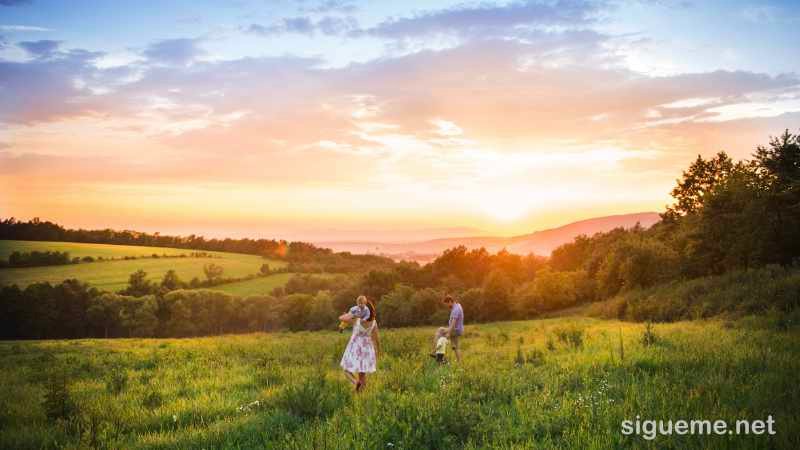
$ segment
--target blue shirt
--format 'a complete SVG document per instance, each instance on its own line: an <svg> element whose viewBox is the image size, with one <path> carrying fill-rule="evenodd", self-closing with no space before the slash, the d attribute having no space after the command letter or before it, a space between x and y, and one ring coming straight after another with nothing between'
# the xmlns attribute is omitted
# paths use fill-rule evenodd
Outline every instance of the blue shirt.
<svg viewBox="0 0 800 450"><path fill-rule="evenodd" d="M464 315L462 306L458 303L454 303L451 309L449 324L453 327L453 331L459 336L463 334L464 328Z"/></svg>

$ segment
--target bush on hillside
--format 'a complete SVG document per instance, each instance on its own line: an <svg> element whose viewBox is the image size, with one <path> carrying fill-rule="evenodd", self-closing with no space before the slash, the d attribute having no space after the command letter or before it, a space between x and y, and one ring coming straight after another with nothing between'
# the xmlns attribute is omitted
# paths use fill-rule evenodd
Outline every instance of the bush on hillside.
<svg viewBox="0 0 800 450"><path fill-rule="evenodd" d="M768 266L758 269L734 271L718 276L711 276L685 281L676 281L646 289L633 290L591 307L590 314L603 317L642 321L665 322L705 318L723 314L738 316L764 313L771 310L776 310L785 314L796 310L800 304L800 269L777 266Z"/></svg>
<svg viewBox="0 0 800 450"><path fill-rule="evenodd" d="M524 284L514 291L512 302L517 317L525 318L546 312L570 307L594 300L594 283L584 271L560 272L546 269L538 272L534 281Z"/></svg>

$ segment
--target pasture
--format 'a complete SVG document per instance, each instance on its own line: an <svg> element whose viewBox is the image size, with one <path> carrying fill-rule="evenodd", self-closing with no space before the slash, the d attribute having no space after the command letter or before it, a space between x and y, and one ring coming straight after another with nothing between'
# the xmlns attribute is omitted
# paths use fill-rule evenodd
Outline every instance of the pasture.
<svg viewBox="0 0 800 450"><path fill-rule="evenodd" d="M94 258L102 257L106 259L117 258L122 258L126 256L140 257L149 256L153 254L164 255L172 255L189 254L194 250L172 248L124 245L45 241L0 240L0 259L7 259L10 254L15 251L23 252L42 251L50 251L69 252L71 257L79 257L90 256ZM216 252L206 252L212 254Z"/></svg>
<svg viewBox="0 0 800 450"><path fill-rule="evenodd" d="M798 448L800 444L800 390L796 381L800 366L800 331L775 331L754 320L685 322L655 325L648 339L644 325L577 317L466 326L463 364L438 366L427 355L432 327L382 330L383 355L379 359L379 369L363 393L354 396L337 366L349 334L314 332L237 335L187 339L137 339L18 342L0 342L0 405L0 448L34 449L45 448L274 448L278 449L563 448ZM776 435L658 436L653 440L620 434L621 421L638 417L645 419L722 419L732 423L738 419L775 419Z"/></svg>
<svg viewBox="0 0 800 450"><path fill-rule="evenodd" d="M248 280L222 284L209 289L223 292L240 297L245 297L257 295L270 295L274 288L285 286L294 273L279 273L263 277L256 278ZM326 273L316 273L312 275L316 279L328 279L334 277L336 274Z"/></svg>
<svg viewBox="0 0 800 450"><path fill-rule="evenodd" d="M268 295L277 287L285 286L288 281L294 274L288 273L279 273L267 276L236 282L223 284L209 288L212 290L221 291L233 295L243 297L254 295Z"/></svg>
<svg viewBox="0 0 800 450"><path fill-rule="evenodd" d="M53 242L9 241L0 240L0 250L6 255L14 251L31 251L35 250L68 251L71 256L89 256L119 259L76 264L22 268L10 268L0 270L0 284L16 284L23 287L36 282L59 283L66 279L76 278L102 290L115 291L122 289L126 286L130 274L140 269L148 273L148 278L156 282L169 270L175 270L180 278L188 282L194 277L204 279L203 265L213 263L224 268L224 277L241 277L258 273L262 264L267 263L273 269L285 267L285 262L265 259L256 255L216 252L206 252L213 256L206 257L166 258L153 258L148 256L153 254L162 255L189 255L194 250L149 247ZM126 256L147 257L131 260L121 260Z"/></svg>

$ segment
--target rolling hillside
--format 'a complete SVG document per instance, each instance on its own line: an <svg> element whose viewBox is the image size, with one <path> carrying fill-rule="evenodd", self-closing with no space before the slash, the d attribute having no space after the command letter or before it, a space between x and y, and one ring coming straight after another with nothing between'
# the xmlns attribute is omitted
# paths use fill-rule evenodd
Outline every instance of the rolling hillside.
<svg viewBox="0 0 800 450"><path fill-rule="evenodd" d="M209 257L163 258L148 257L153 254L162 255L190 255L193 250L153 247L58 242L42 242L4 240L0 242L0 257L5 258L13 251L53 250L70 252L71 256L90 256L116 259L89 263L23 268L0 269L0 284L16 284L23 287L35 282L44 282L59 283L65 279L76 278L100 289L114 291L124 288L131 273L141 269L148 273L148 279L159 280L169 270L175 270L181 279L189 282L193 277L204 278L203 268L205 264L213 263L223 267L225 277L241 277L258 273L262 264L267 263L272 268L285 267L286 263L278 260L267 260L259 256L219 252L207 252ZM141 258L132 260L122 260L125 256Z"/></svg>
<svg viewBox="0 0 800 450"><path fill-rule="evenodd" d="M285 286L293 274L289 273L279 273L264 277L260 277L249 280L227 283L209 288L212 290L224 292L233 295L244 297L255 295L268 295L277 287Z"/></svg>
<svg viewBox="0 0 800 450"><path fill-rule="evenodd" d="M154 254L171 256L192 253L193 250L157 247L103 244L68 242L38 241L10 240L0 240L0 259L7 259L10 254L15 251L23 252L42 251L51 251L68 252L71 257L81 257L90 256L94 258L102 257L106 259L117 258L150 256ZM211 254L215 252L205 252Z"/></svg>

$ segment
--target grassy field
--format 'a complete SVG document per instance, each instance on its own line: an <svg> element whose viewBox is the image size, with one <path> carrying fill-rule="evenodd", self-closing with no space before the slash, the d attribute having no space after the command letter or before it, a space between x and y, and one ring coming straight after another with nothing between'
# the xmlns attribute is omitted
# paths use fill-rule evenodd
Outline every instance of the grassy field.
<svg viewBox="0 0 800 450"><path fill-rule="evenodd" d="M212 290L222 291L234 295L244 297L255 295L269 295L274 288L285 285L293 274L289 273L281 273L239 282L229 283L213 287Z"/></svg>
<svg viewBox="0 0 800 450"><path fill-rule="evenodd" d="M292 273L279 273L260 278L231 283L216 286L209 289L225 292L234 295L244 297L256 295L269 295L275 287L285 286L290 278L295 274ZM313 278L331 278L337 274L323 273L314 273Z"/></svg>
<svg viewBox="0 0 800 450"><path fill-rule="evenodd" d="M438 449L455 448L778 448L791 449L800 447L800 391L796 380L800 367L800 332L774 331L746 322L702 321L655 325L655 343L643 345L644 325L583 318L557 318L544 320L468 326L463 345L465 360L461 365L438 366L425 354L433 328L384 330L381 335L385 352L364 393L353 395L337 366L348 336L334 332L258 334L177 340L97 340L1 343L0 400L0 448L262 448ZM620 434L621 421L638 417L645 419L722 419L732 423L738 419L775 419L776 435L659 436L652 440ZM43 399L64 398L56 381L65 376L68 395L74 404L73 421L58 420L59 410Z"/></svg>
<svg viewBox="0 0 800 450"><path fill-rule="evenodd" d="M189 254L193 250L158 247L100 244L65 242L37 241L5 240L0 240L0 259L7 259L10 254L15 251L25 252L38 251L52 251L69 252L71 257L82 257L87 256L109 258L121 258L127 256L149 256L153 254L164 255L172 255ZM219 252L206 252L214 255Z"/></svg>
<svg viewBox="0 0 800 450"><path fill-rule="evenodd" d="M76 278L98 288L114 292L125 287L130 274L140 269L146 271L152 280L158 280L169 270L175 270L184 281L190 281L192 277L204 278L203 265L213 263L224 267L224 277L241 277L259 272L261 265L266 262L273 268L285 267L286 263L275 260L265 260L261 256L218 252L207 252L214 256L205 258L145 258L133 260L120 260L41 267L4 269L0 270L0 284L16 284L22 287L35 282L47 281L53 283L59 283L65 279ZM0 241L2 252L20 251L47 250L69 251L72 256L99 256L119 258L126 256L141 256L154 254L190 254L193 250L165 248L53 242Z"/></svg>

